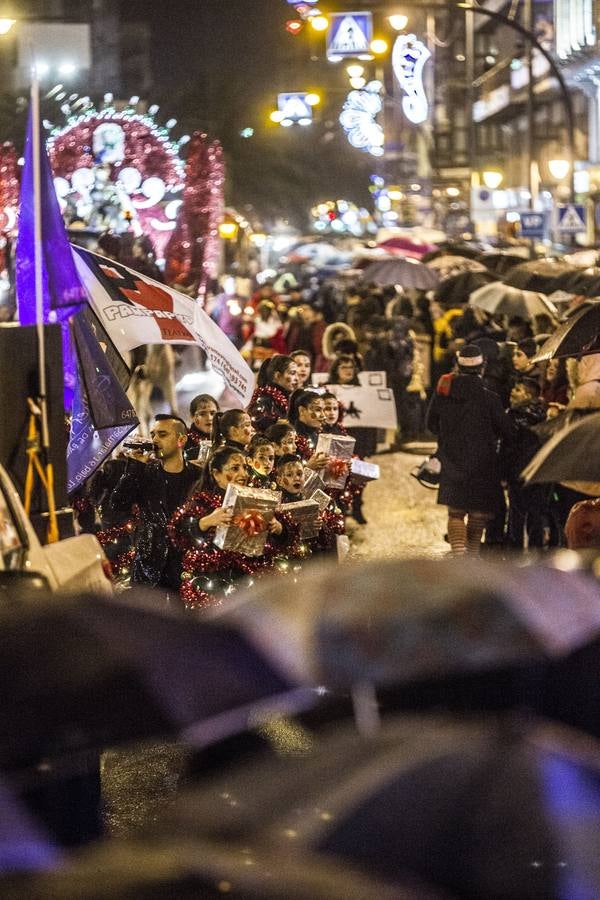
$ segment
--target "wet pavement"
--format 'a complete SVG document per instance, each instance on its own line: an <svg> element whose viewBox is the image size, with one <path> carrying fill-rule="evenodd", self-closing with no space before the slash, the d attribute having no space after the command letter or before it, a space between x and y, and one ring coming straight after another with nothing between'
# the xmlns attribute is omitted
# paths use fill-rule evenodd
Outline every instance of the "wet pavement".
<svg viewBox="0 0 600 900"><path fill-rule="evenodd" d="M383 453L373 458L381 467L381 480L367 485L364 495L364 514L368 522L367 526L358 526L350 519L348 529L351 540L350 557L356 560L382 559L396 557L428 556L432 558L446 554L449 548L443 539L446 524L445 509L436 504L437 492L422 487L409 473L422 460L423 456L401 453ZM107 831L114 836L126 837L143 827L159 820L166 808L176 800L178 786L185 774L189 755L187 750L178 743L152 743L107 751L102 757L102 779Z"/></svg>

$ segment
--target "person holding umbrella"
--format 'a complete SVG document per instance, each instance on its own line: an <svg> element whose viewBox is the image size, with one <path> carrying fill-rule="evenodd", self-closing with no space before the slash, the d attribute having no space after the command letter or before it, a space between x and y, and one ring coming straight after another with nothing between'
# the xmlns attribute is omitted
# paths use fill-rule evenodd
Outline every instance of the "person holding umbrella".
<svg viewBox="0 0 600 900"><path fill-rule="evenodd" d="M468 343L457 353L457 370L441 378L432 399L427 418L427 427L438 437L438 456L442 465L438 503L448 507L448 536L453 555L478 554L485 525L502 506L501 476L497 448L499 438L512 439L515 430L498 397L486 389L481 378L484 366L484 359L480 346Z"/></svg>

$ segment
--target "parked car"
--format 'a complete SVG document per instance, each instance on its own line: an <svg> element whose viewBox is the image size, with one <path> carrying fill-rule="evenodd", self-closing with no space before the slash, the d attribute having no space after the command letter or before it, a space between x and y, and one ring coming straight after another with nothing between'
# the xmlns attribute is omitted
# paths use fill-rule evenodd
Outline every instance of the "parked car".
<svg viewBox="0 0 600 900"><path fill-rule="evenodd" d="M41 545L16 489L4 467L0 466L0 585L18 587L19 583L26 581L31 588L43 588L52 592L71 593L97 592L108 593L112 591L109 563L97 539L92 535L86 534L65 539L49 545Z"/></svg>

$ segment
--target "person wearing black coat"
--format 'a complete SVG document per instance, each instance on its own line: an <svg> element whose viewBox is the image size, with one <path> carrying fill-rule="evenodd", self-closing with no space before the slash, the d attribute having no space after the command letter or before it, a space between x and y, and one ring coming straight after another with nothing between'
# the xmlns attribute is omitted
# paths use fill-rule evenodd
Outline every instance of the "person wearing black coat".
<svg viewBox="0 0 600 900"><path fill-rule="evenodd" d="M111 494L110 505L112 511L130 511L134 505L138 508L138 522L134 541L135 553L131 577L132 583L141 583L163 588L168 592L178 592L180 579L181 555L170 543L167 532L167 525L176 509L183 504L198 475L198 469L184 460L183 452L187 439L187 428L184 421L172 415L157 415L151 430L151 437L156 449L154 454L135 452L128 458L125 471Z"/></svg>
<svg viewBox="0 0 600 900"><path fill-rule="evenodd" d="M514 426L504 411L500 399L485 387L481 378L484 362L481 350L477 345L467 344L459 351L457 371L443 376L439 381L429 408L427 426L438 438L438 454L441 464L441 470L438 503L448 507L448 536L452 551L456 555L479 552L481 539L486 523L502 505L501 471L498 456L498 444L500 437L509 440L514 436Z"/></svg>

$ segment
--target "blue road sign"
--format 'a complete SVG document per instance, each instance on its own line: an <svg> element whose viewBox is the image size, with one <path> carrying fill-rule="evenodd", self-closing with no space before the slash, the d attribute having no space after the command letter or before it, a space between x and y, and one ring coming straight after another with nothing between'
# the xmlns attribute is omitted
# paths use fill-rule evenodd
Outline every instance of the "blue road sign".
<svg viewBox="0 0 600 900"><path fill-rule="evenodd" d="M558 231L567 234L576 234L586 230L586 209L584 205L568 204L558 207Z"/></svg>
<svg viewBox="0 0 600 900"><path fill-rule="evenodd" d="M361 57L370 55L370 45L373 35L372 12L348 12L346 13L338 13L330 15L330 25L327 37L327 59L337 59L351 57Z"/></svg>
<svg viewBox="0 0 600 900"><path fill-rule="evenodd" d="M521 236L527 238L543 238L546 230L546 215L544 212L522 211L520 214Z"/></svg>

